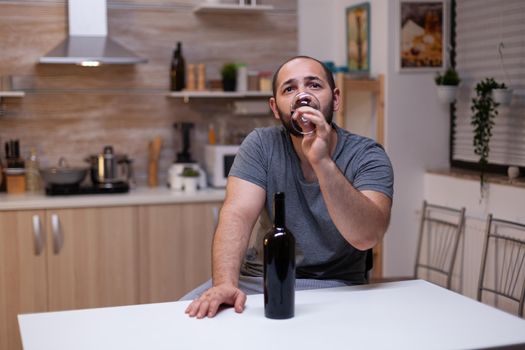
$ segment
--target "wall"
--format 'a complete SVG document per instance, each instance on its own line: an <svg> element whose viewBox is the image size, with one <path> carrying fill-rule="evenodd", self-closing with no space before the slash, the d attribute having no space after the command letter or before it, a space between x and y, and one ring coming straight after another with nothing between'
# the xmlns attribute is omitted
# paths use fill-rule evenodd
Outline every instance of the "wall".
<svg viewBox="0 0 525 350"><path fill-rule="evenodd" d="M423 177L425 169L448 167L448 110L437 103L433 79L434 73L399 73L396 67L396 23L398 1L371 0L371 75L385 73L386 83L385 123L386 123L385 146L393 164L395 175L395 196L390 227L385 238L383 271L386 277L412 274L417 239L418 211L423 199ZM331 20L323 19L323 23L334 23L323 27L308 25L309 22L314 23L320 11L313 0L299 0L299 52L315 55L322 57L326 52L333 52L332 60L345 65L345 7L360 3L363 1L339 0L331 0L325 9L330 12ZM337 38L326 42L333 44L332 48L317 48L317 43L305 40L312 31L317 32L317 38Z"/></svg>
<svg viewBox="0 0 525 350"><path fill-rule="evenodd" d="M391 223L385 242L385 250L384 271L387 276L405 275L412 272L415 256L419 218L417 212L421 206L424 197L423 190L423 180L425 169L448 167L449 139L449 124L448 109L437 101L434 82L434 72L426 73L401 73L397 71L395 59L398 47L396 37L397 17L393 15L397 12L398 1L386 1L389 7L388 30L388 55L391 59L388 64L387 95L386 103L388 116L386 131L387 149L394 165L395 179L395 198Z"/></svg>
<svg viewBox="0 0 525 350"><path fill-rule="evenodd" d="M0 142L17 138L21 141L23 155L27 154L30 147L36 147L43 166L56 164L60 156L66 157L72 165L84 164L83 159L90 154L101 152L104 145L112 144L118 153L126 153L133 158L139 184L146 183L147 145L149 140L158 135L164 140L160 163L161 184L179 148L180 139L172 127L174 122L187 121L196 122L193 152L200 161L208 124L212 123L236 136L247 133L254 127L274 123L270 115L257 118L232 116L230 104L225 101L185 104L181 101L167 98L169 65L175 41L182 41L186 63L206 63L208 79L218 79L220 66L227 61L245 62L250 69L273 71L279 63L297 52L297 27L296 2L292 0L267 0L263 3L275 5L275 10L260 15L194 14L192 9L202 0L138 0L108 1L108 24L110 36L138 54L149 59L147 64L128 66L104 66L92 69L74 66L36 64L38 59L66 37L67 9L65 0L13 1L0 0L0 76L11 76L15 88L24 89L27 93L23 99L4 99L0 116Z"/></svg>

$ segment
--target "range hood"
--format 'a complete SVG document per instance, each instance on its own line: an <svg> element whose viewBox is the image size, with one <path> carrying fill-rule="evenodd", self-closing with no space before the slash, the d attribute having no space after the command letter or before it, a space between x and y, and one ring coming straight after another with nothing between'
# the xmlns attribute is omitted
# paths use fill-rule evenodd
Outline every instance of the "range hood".
<svg viewBox="0 0 525 350"><path fill-rule="evenodd" d="M68 4L69 36L62 42L44 56L39 59L39 63L54 64L77 64L85 66L97 66L101 64L129 64L144 63L148 60L138 56L118 43L107 35L107 11L106 0L68 0Z"/></svg>

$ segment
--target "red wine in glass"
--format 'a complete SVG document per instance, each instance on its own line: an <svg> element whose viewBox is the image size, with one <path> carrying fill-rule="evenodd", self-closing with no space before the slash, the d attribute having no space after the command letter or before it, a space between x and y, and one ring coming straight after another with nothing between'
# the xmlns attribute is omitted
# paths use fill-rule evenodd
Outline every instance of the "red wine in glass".
<svg viewBox="0 0 525 350"><path fill-rule="evenodd" d="M320 104L317 98L313 95L309 93L305 92L301 92L294 96L290 107L291 113L291 122L293 129L301 134L306 135L313 133L315 130L315 124L309 121L308 119L301 116L294 118L294 115L297 109L304 106L308 106L315 109L320 110Z"/></svg>

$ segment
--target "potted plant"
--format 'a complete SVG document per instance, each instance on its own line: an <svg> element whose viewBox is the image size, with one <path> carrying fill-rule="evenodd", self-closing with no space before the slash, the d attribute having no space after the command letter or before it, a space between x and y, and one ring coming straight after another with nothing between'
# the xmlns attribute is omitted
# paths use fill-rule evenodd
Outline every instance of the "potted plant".
<svg viewBox="0 0 525 350"><path fill-rule="evenodd" d="M222 81L223 85L223 90L226 91L235 91L236 89L237 64L233 63L227 63L225 64L224 64L221 70Z"/></svg>
<svg viewBox="0 0 525 350"><path fill-rule="evenodd" d="M457 97L458 86L461 81L457 72L453 67L449 67L443 74L438 73L435 78L435 82L437 86L439 100L444 103L451 103L455 101Z"/></svg>
<svg viewBox="0 0 525 350"><path fill-rule="evenodd" d="M508 88L504 83L501 83L497 88L493 88L492 91L492 99L497 103L501 105L509 105L512 99L513 89Z"/></svg>
<svg viewBox="0 0 525 350"><path fill-rule="evenodd" d="M200 172L191 167L184 167L184 168L181 174L182 178L182 184L185 192L193 193L197 191L199 176L200 176Z"/></svg>
<svg viewBox="0 0 525 350"><path fill-rule="evenodd" d="M493 99L492 94L493 89L501 88L501 84L497 83L493 78L487 78L477 83L475 88L476 96L472 100L471 110L473 113L471 117L471 124L474 128L473 144L475 154L479 156L480 176L480 188L481 194L483 197L484 176L485 168L488 163L489 151L490 151L489 144L492 134L492 128L494 125L494 119L498 114L497 107L500 105Z"/></svg>

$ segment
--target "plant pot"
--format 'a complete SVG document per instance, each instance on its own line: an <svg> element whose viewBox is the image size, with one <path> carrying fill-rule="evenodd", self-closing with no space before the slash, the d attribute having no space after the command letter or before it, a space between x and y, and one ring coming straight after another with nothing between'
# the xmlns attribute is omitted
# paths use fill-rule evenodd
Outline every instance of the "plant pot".
<svg viewBox="0 0 525 350"><path fill-rule="evenodd" d="M236 79L224 79L222 80L223 86L223 90L226 91L236 91Z"/></svg>
<svg viewBox="0 0 525 350"><path fill-rule="evenodd" d="M182 177L182 181L185 193L193 193L197 192L199 179L198 177Z"/></svg>
<svg viewBox="0 0 525 350"><path fill-rule="evenodd" d="M512 99L513 89L505 88L507 89L494 89L491 91L492 99L497 103L501 105L508 105L510 104Z"/></svg>
<svg viewBox="0 0 525 350"><path fill-rule="evenodd" d="M440 102L449 104L453 102L457 99L458 90L458 86L442 85L438 85L437 88L437 92L438 98Z"/></svg>

